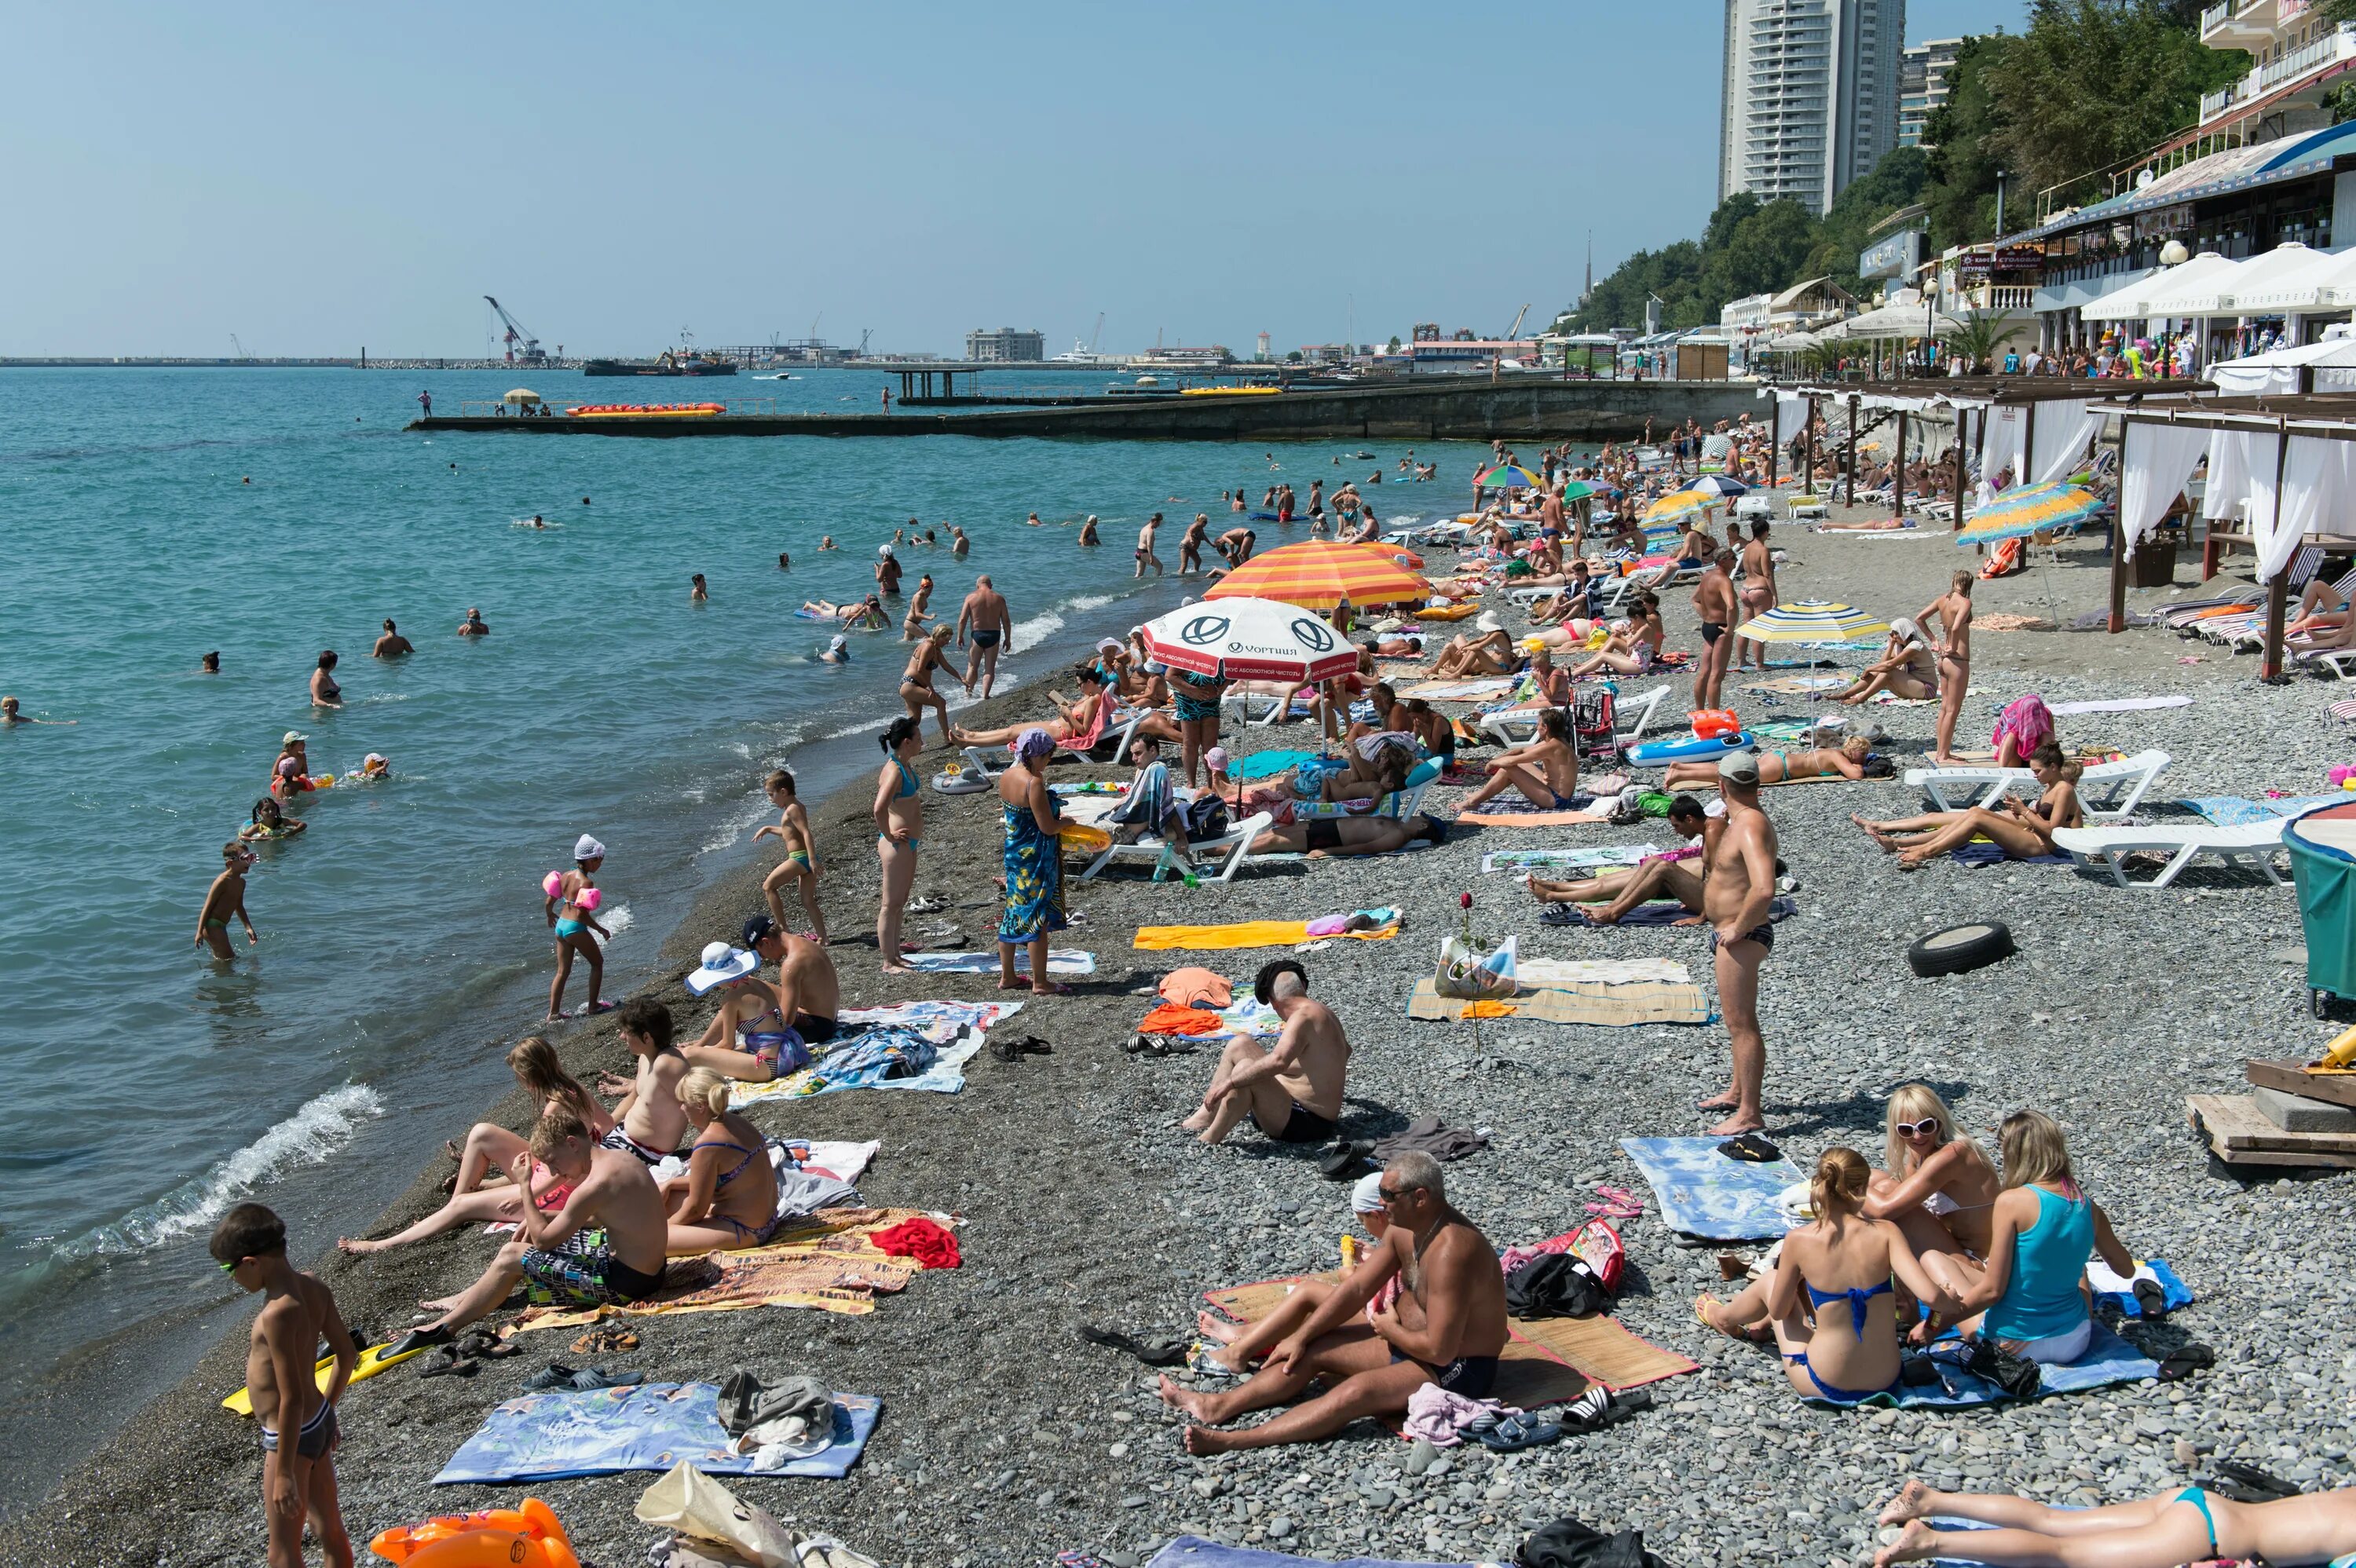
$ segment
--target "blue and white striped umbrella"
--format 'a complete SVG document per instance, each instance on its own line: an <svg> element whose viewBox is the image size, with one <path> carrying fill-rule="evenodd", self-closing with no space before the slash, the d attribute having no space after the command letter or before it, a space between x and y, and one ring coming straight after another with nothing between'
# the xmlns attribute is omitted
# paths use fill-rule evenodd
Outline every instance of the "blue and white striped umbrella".
<svg viewBox="0 0 2356 1568"><path fill-rule="evenodd" d="M1794 601L1780 604L1736 627L1735 636L1759 642L1836 643L1887 633L1890 625L1848 604L1815 601Z"/></svg>
<svg viewBox="0 0 2356 1568"><path fill-rule="evenodd" d="M1686 488L1689 491L1701 492L1723 497L1732 497L1747 494L1750 487L1723 475L1709 475L1700 477Z"/></svg>

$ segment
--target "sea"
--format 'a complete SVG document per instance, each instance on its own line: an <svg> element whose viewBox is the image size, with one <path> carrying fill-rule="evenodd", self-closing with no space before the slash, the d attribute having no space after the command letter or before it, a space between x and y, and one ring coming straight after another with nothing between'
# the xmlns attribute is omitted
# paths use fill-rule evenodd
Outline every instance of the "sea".
<svg viewBox="0 0 2356 1568"><path fill-rule="evenodd" d="M812 801L875 763L872 732L898 711L899 630L855 636L848 666L816 661L831 628L795 613L806 599L859 597L895 528L940 541L899 545L908 591L932 572L934 613L951 619L977 573L992 573L1018 624L1001 680L1029 678L1181 601L1188 584L1131 575L1136 527L1160 509L1164 562L1195 511L1226 527L1220 493L1394 473L1405 443L1193 443L919 438L552 438L405 431L423 389L444 413L526 383L552 400L672 401L765 397L791 411L879 410L884 375L819 369L780 379L590 381L571 371L94 368L0 371L0 687L38 722L0 731L0 1510L20 1509L187 1367L247 1307L203 1252L213 1221L249 1198L278 1207L305 1258L361 1228L509 1083L502 1053L540 1024L552 955L538 885L586 832L605 843L606 995L626 996L703 889L749 857L766 771L789 764ZM262 845L246 899L261 940L219 966L192 940L220 845L248 821L285 731L306 733L315 773L349 773L380 752L391 777L306 796L303 835ZM1441 481L1367 488L1387 524L1454 515L1481 449L1425 443ZM1001 378L1017 391L1103 390L1102 372ZM345 707L315 710L307 677L332 647ZM387 617L418 650L393 663L369 656ZM1086 515L1098 516L1103 549L1075 546ZM949 522L972 539L969 559L950 557ZM839 910L830 923L857 932L873 912ZM492 635L455 635L471 606Z"/></svg>

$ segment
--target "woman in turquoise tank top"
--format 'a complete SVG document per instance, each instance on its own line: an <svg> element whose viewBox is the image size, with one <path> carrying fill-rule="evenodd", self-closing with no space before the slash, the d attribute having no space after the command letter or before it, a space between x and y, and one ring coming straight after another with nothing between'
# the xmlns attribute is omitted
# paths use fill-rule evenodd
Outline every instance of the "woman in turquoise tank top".
<svg viewBox="0 0 2356 1568"><path fill-rule="evenodd" d="M1992 1339L2008 1350L2034 1361L2070 1362L2084 1351L2091 1336L2092 1323L2083 1274L2088 1258L2096 1251L2121 1275L2132 1275L2136 1264L2114 1233L2104 1211L2085 1196L2076 1181L2062 1131L2052 1119L2037 1111L2019 1111L2005 1120L1999 1136L2004 1188L1992 1209L1990 1250L1985 1273L1962 1296L1965 1311L1983 1315L1962 1325L1966 1331Z"/></svg>

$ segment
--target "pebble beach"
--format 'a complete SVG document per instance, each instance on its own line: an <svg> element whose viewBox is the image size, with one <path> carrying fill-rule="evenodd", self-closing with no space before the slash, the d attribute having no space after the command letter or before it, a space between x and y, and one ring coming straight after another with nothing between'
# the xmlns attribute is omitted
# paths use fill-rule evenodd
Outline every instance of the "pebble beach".
<svg viewBox="0 0 2356 1568"><path fill-rule="evenodd" d="M1448 1563L1508 1559L1529 1531L1569 1513L1606 1531L1635 1527L1673 1564L1853 1566L1872 1558L1875 1514L1906 1477L2083 1505L2143 1496L2236 1457L2313 1489L2348 1484L2356 1359L2331 1332L2356 1305L2344 1258L2356 1173L2222 1167L2187 1125L2186 1094L2242 1093L2245 1057L2311 1057L2339 1027L2309 1018L2296 895L2252 876L2195 868L2165 891L2127 890L2068 866L1938 862L1906 876L1848 819L1915 810L1915 795L1893 778L1764 792L1795 887L1762 986L1768 1134L1802 1169L1837 1143L1880 1162L1883 1100L1901 1083L1931 1083L1985 1145L2006 1113L2029 1105L2062 1122L2080 1176L2137 1257L2168 1259L2197 1300L2129 1337L2155 1358L2194 1339L2217 1358L2190 1378L1963 1411L1827 1410L1794 1399L1774 1358L1697 1325L1693 1296L1725 1289L1715 1247L1679 1246L1653 1208L1623 1224L1631 1271L1611 1314L1632 1332L1698 1363L1605 1430L1516 1455L1419 1446L1364 1422L1326 1443L1194 1459L1149 1369L1075 1335L1093 1324L1153 1340L1190 1334L1205 1290L1334 1267L1349 1189L1320 1177L1314 1151L1244 1135L1211 1149L1174 1127L1199 1098L1217 1046L1156 1057L1124 1051L1162 972L1197 961L1243 982L1277 951L1175 955L1131 949L1139 925L1303 918L1387 904L1406 912L1396 941L1332 943L1301 956L1354 1043L1343 1137L1375 1139L1427 1115L1489 1134L1489 1148L1447 1167L1450 1200L1502 1247L1572 1229L1606 1184L1649 1196L1620 1138L1701 1133L1695 1100L1725 1082L1724 1028L1410 1021L1406 998L1459 920L1535 957L1682 959L1711 988L1701 930L1545 926L1516 878L1479 872L1487 850L1668 841L1665 824L1465 829L1418 852L1246 869L1229 884L1067 880L1068 945L1095 953L1096 974L1000 1027L1047 1041L1051 1054L972 1061L960 1094L851 1093L745 1108L766 1134L883 1142L860 1187L869 1203L958 1214L962 1267L928 1273L863 1317L782 1309L632 1319L637 1348L593 1360L674 1381L809 1374L884 1402L867 1453L844 1480L729 1479L738 1496L889 1564L1035 1564L1076 1551L1130 1568L1183 1532L1309 1556ZM2169 752L2151 809L2187 796L2319 794L2350 749L2323 680L2260 685L2254 658L2141 629L1980 631L1962 734L1976 745L2006 701L2034 689L2051 703L2186 695L2189 706L2063 718L2062 741ZM218 1403L242 1381L242 1342L232 1338L35 1507L0 1526L0 1562L197 1565L253 1562L262 1534L253 1431ZM562 1330L517 1336L525 1351L460 1379L393 1371L348 1391L337 1473L354 1540L428 1515L546 1498L585 1563L637 1564L659 1532L632 1517L646 1473L496 1488L429 1484L486 1413L552 1359L577 1363ZM845 1005L997 995L991 976L884 976L872 949L877 871L865 777L811 807ZM1912 615L1972 556L1945 538L1820 535L1777 524L1782 593ZM480 1272L492 1243L470 1229L371 1260L337 1255L330 1236L298 1237L294 1256L333 1286L347 1319L382 1339ZM990 946L1000 910L998 801L927 791L917 887L973 944ZM680 984L700 950L754 913L768 856L713 887L665 944L652 986L691 1038L712 1010ZM2074 619L2104 603L2108 563L2091 541L2026 574L1980 585L1978 612ZM1904 949L1924 933L1976 920L2006 923L2019 955L1967 975L1917 979ZM1858 709L1901 773L1929 750L1934 707ZM608 1021L553 1036L578 1076L626 1063ZM453 1164L434 1153L370 1234L429 1212ZM973 729L1051 711L1033 687L959 711ZM1242 730L1228 722L1230 749L1312 744L1308 725ZM1804 717L1804 699L1769 703L1735 677L1728 693L1746 719ZM1664 594L1672 648L1696 645L1683 591ZM1130 769L1064 764L1055 779L1126 779ZM1689 674L1627 681L1630 695L1668 680L1680 714ZM530 1109L513 1094L487 1114L520 1130ZM1464 789L1434 788L1425 808L1449 816ZM2129 593L2134 612L2169 603L2157 588Z"/></svg>

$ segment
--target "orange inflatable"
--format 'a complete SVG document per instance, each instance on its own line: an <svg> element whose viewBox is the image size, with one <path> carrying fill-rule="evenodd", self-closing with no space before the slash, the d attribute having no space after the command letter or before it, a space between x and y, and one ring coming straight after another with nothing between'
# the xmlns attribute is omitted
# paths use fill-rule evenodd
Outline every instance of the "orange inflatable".
<svg viewBox="0 0 2356 1568"><path fill-rule="evenodd" d="M387 1561L412 1568L581 1568L562 1525L547 1504L536 1498L526 1498L519 1509L491 1509L458 1516L440 1516L414 1525L386 1530L370 1541L370 1551Z"/></svg>
<svg viewBox="0 0 2356 1568"><path fill-rule="evenodd" d="M1737 715L1730 709L1701 709L1692 713L1689 717L1691 730L1696 736L1705 739L1717 739L1729 737L1740 732L1741 726Z"/></svg>

